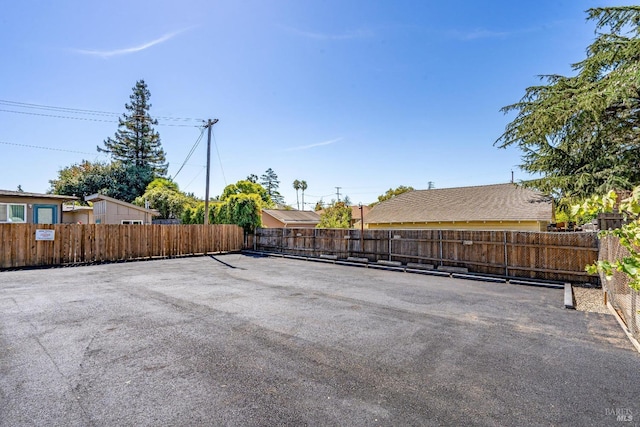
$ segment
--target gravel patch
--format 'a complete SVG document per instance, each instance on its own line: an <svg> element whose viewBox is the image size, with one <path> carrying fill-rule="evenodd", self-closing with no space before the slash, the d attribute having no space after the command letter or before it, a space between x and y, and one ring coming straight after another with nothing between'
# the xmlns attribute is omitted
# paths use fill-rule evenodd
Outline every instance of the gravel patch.
<svg viewBox="0 0 640 427"><path fill-rule="evenodd" d="M575 303L575 309L580 311L591 312L606 314L611 314L610 312L604 303L603 288L593 288L573 286L574 299Z"/></svg>

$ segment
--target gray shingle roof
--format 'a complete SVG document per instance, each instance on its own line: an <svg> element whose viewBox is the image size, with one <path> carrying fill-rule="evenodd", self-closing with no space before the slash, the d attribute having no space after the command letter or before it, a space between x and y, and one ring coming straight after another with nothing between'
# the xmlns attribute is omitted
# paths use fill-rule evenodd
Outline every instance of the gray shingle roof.
<svg viewBox="0 0 640 427"><path fill-rule="evenodd" d="M281 222L289 224L302 223L319 223L320 219L319 215L313 211L282 210L270 209L265 209L263 211Z"/></svg>
<svg viewBox="0 0 640 427"><path fill-rule="evenodd" d="M399 195L375 206L365 218L365 223L400 223L443 221L552 221L552 201L538 192L509 183L491 185L424 190L416 190Z"/></svg>

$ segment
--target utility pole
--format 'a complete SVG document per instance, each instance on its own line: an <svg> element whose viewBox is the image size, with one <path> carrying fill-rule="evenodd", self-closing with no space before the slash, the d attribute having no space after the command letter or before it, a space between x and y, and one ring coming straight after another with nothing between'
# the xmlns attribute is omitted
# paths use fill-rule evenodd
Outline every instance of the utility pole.
<svg viewBox="0 0 640 427"><path fill-rule="evenodd" d="M337 202L340 202L340 191L341 187L335 187L337 191Z"/></svg>
<svg viewBox="0 0 640 427"><path fill-rule="evenodd" d="M209 196L210 174L210 160L211 142L211 138L212 126L218 122L218 118L213 120L209 119L206 123L204 127L208 129L207 155L206 177L205 198L204 223L206 226L209 222Z"/></svg>

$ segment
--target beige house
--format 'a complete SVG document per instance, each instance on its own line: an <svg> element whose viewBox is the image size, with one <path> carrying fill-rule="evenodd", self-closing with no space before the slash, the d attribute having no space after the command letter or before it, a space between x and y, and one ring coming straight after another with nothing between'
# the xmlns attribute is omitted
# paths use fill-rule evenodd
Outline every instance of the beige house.
<svg viewBox="0 0 640 427"><path fill-rule="evenodd" d="M70 224L94 224L93 211L93 207L89 206L79 206L74 204L70 205L65 204L63 207L64 216L63 214L63 223Z"/></svg>
<svg viewBox="0 0 640 427"><path fill-rule="evenodd" d="M0 190L0 223L24 223L47 224L56 224L64 222L63 203L68 201L79 200L74 196L32 193L4 190Z"/></svg>
<svg viewBox="0 0 640 427"><path fill-rule="evenodd" d="M552 200L538 192L509 183L504 184L425 190L416 190L401 194L377 205L365 216L365 229L386 229L390 228L407 229L460 229L530 231L546 231L548 224L554 222L554 212Z"/></svg>
<svg viewBox="0 0 640 427"><path fill-rule="evenodd" d="M85 200L93 203L93 217L96 224L152 224L152 218L159 215L156 210L149 209L138 206L100 194L95 194L85 197Z"/></svg>
<svg viewBox="0 0 640 427"><path fill-rule="evenodd" d="M264 227L271 228L315 228L320 221L320 217L316 212L312 211L284 210L270 209L262 209L262 223Z"/></svg>

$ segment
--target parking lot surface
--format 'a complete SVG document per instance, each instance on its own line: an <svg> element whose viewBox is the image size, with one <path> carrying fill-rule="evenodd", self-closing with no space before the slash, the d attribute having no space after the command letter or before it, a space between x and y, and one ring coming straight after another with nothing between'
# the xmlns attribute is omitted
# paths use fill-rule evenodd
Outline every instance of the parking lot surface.
<svg viewBox="0 0 640 427"><path fill-rule="evenodd" d="M278 258L264 258L233 254L226 255L52 269L0 272L0 426L230 425L255 426L296 425L374 426L379 425L629 425L619 420L620 413L640 422L640 356L625 337L613 316L563 309L563 290L429 276Z"/></svg>

